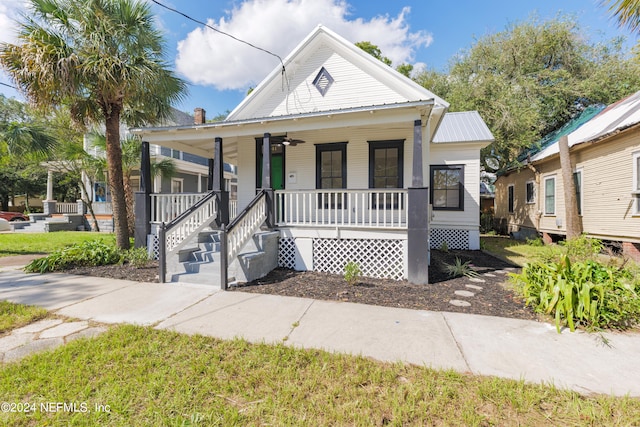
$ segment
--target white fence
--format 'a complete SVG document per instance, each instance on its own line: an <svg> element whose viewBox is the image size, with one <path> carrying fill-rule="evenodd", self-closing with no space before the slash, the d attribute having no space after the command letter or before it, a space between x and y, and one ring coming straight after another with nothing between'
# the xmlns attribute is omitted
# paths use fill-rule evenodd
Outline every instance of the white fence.
<svg viewBox="0 0 640 427"><path fill-rule="evenodd" d="M151 194L151 222L163 222L168 223L190 208L197 202L206 196L208 193L174 193L172 194Z"/></svg>
<svg viewBox="0 0 640 427"><path fill-rule="evenodd" d="M407 191L403 189L392 190L378 189L356 190L340 190L276 190L276 224L283 226L340 226L386 228L406 228L407 220Z"/></svg>

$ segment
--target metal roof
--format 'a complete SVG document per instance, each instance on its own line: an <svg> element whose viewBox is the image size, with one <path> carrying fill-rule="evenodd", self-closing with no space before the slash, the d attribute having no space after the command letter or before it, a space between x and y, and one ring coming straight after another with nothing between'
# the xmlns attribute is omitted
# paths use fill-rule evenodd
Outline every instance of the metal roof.
<svg viewBox="0 0 640 427"><path fill-rule="evenodd" d="M433 139L433 143L468 142L493 142L494 138L491 132L477 111L462 112L446 113L441 122L436 134Z"/></svg>
<svg viewBox="0 0 640 427"><path fill-rule="evenodd" d="M588 142L596 141L616 132L623 130L640 122L640 90L632 95L607 107L588 121L567 135L569 147ZM559 153L559 149L557 140L530 159L534 162Z"/></svg>

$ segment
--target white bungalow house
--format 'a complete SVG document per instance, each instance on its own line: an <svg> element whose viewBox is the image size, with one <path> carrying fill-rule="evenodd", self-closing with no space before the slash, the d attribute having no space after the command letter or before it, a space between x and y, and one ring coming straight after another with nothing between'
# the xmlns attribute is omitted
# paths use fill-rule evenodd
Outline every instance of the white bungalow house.
<svg viewBox="0 0 640 427"><path fill-rule="evenodd" d="M170 223L160 225L150 208L158 197L148 190L138 195L137 210L151 236L158 234L162 281L179 280L225 285L230 280L245 281L261 276L277 265L298 270L314 270L342 274L345 262L357 262L365 276L403 278L426 285L430 246L479 250L480 150L494 138L477 112L446 113L450 104L323 26L319 26L221 122L188 126L141 128L131 130L146 142L218 160L215 164L213 193ZM238 216L229 223L225 196L220 177L222 159L238 167Z"/></svg>

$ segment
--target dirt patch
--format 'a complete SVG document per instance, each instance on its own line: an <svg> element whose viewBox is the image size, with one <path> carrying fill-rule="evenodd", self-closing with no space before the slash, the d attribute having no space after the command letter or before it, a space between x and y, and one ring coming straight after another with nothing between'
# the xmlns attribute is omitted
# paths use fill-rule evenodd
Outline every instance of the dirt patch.
<svg viewBox="0 0 640 427"><path fill-rule="evenodd" d="M481 251L446 251L432 250L432 264L429 270L429 285L414 285L405 281L368 278L363 278L355 285L348 285L341 275L313 272L299 272L278 268L262 279L235 287L229 289L233 291L291 296L334 301L341 301L402 308L469 313L523 319L536 319L537 317L530 308L526 308L508 287L508 272L518 272L516 267ZM146 282L158 282L158 264L154 263L146 268L138 268L128 265L119 265L77 268L65 271L72 274L88 275ZM455 264L457 257L462 263L469 261L481 281L475 281L467 277L451 278L445 266ZM450 303L451 299L469 303L469 306L457 306ZM473 296L464 296L456 295L456 291L472 292Z"/></svg>

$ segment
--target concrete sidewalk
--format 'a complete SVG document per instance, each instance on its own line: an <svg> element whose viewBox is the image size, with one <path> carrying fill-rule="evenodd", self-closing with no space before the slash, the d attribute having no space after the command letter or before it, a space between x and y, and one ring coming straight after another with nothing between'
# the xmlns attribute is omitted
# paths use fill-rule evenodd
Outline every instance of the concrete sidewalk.
<svg viewBox="0 0 640 427"><path fill-rule="evenodd" d="M197 333L224 339L238 337L254 342L281 343L302 348L312 348L362 355L385 361L402 361L434 368L546 383L587 393L640 396L640 371L636 366L640 348L640 333L615 333L589 334L582 332L558 334L552 324L485 316L403 309L236 292L221 292L204 285L154 284L61 274L27 275L16 269L4 269L0 274L0 299L41 306L58 314L86 321L102 323L132 323L191 334Z"/></svg>

